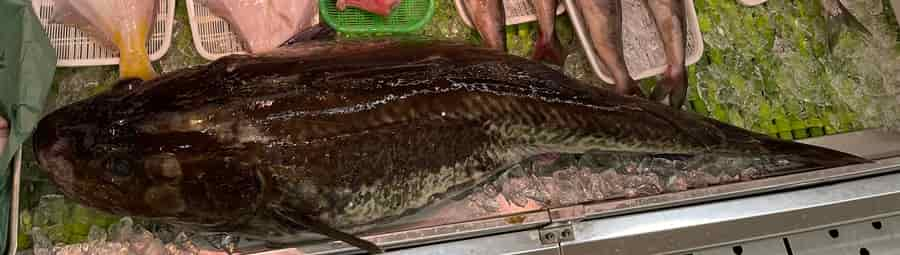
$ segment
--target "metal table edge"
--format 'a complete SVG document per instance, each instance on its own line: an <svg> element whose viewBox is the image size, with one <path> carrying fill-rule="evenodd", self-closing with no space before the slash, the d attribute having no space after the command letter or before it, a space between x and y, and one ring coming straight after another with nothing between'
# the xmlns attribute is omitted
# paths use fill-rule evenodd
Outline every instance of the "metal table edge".
<svg viewBox="0 0 900 255"><path fill-rule="evenodd" d="M771 182L780 178L793 178L793 182L775 183L768 187L746 190L738 190L699 198L692 200L678 201L640 206L626 207L622 209L611 209L600 213L592 214L584 209L593 205L578 205L569 207L586 213L579 218L553 219L559 213L548 213L552 211L566 210L566 207L547 211L551 221L568 220L574 222L576 227L586 224L596 224L605 217L615 219L633 214L652 213L670 210L676 210L680 207L700 206L725 202L737 199L776 195L795 189L805 190L818 184L850 182L857 178L889 173L900 170L900 157L892 158L900 155L900 134L876 129L858 131L800 140L799 142L822 146L855 154L872 159L882 159L875 163L822 170L839 173L854 168L859 171L833 175L825 174L816 178L805 176L801 173L761 180ZM421 251L431 245L435 248L426 254L466 254L462 250L452 253L446 253L453 247L464 249L462 243L481 243L491 239L493 235L487 234L474 237L470 234L466 236L445 235L437 240L429 240L428 244L404 243L410 246L420 246L413 249ZM302 247L266 251L258 254L277 255L302 254ZM491 229L500 235L508 235L527 231L536 236L538 230L526 229L502 231L501 227ZM521 250L504 254L543 254L551 247L542 247L529 250ZM631 201L669 195L665 194L650 197L627 200ZM351 248L333 252L352 252L357 250ZM574 244L576 242L562 243L561 247ZM867 146L862 152L858 150L862 144ZM419 231L415 229L390 234ZM392 253L403 254L403 248ZM392 242L394 246L405 242ZM491 245L504 245L498 242ZM508 226L512 229L518 226Z"/></svg>

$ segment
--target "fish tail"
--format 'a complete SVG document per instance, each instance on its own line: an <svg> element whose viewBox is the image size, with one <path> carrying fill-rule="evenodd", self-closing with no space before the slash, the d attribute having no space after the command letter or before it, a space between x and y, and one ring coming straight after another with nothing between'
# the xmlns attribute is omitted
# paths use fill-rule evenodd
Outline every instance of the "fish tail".
<svg viewBox="0 0 900 255"><path fill-rule="evenodd" d="M564 59L561 44L556 36L548 36L540 35L538 39L535 43L535 47L532 59L536 61L545 61L557 65L562 66L564 63Z"/></svg>
<svg viewBox="0 0 900 255"><path fill-rule="evenodd" d="M655 86L651 95L651 99L657 101L663 101L668 97L670 107L681 108L685 101L688 84L688 78L686 72L683 71L679 72L675 72L667 71L664 75L660 83Z"/></svg>
<svg viewBox="0 0 900 255"><path fill-rule="evenodd" d="M769 176L778 175L783 175L797 172L838 167L849 165L867 163L871 163L874 161L851 154L831 149L797 142L776 140L773 138L767 145L775 155L775 159L782 160L786 160L791 166L765 174Z"/></svg>

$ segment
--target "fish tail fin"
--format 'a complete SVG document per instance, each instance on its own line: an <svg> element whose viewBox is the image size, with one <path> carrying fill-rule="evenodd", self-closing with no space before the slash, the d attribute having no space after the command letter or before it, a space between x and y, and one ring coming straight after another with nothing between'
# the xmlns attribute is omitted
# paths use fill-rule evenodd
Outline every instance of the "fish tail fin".
<svg viewBox="0 0 900 255"><path fill-rule="evenodd" d="M561 44L556 36L545 36L541 35L535 43L534 51L532 59L536 61L545 61L557 65L562 66L564 63L564 54L562 49Z"/></svg>
<svg viewBox="0 0 900 255"><path fill-rule="evenodd" d="M668 104L675 108L680 108L684 103L686 96L688 84L688 80L687 73L683 71L681 72L675 72L667 71L663 76L662 80L655 86L651 94L650 98L655 101L663 101L668 97Z"/></svg>
<svg viewBox="0 0 900 255"><path fill-rule="evenodd" d="M773 138L767 146L771 149L777 160L784 160L789 164L782 169L765 174L770 176L775 175L783 175L798 172L838 167L856 164L871 163L874 161L862 157L832 149L797 142L776 140Z"/></svg>
<svg viewBox="0 0 900 255"><path fill-rule="evenodd" d="M872 163L872 160L848 153L824 147L788 140L784 140L767 135L748 131L742 128L714 120L709 120L721 134L725 140L723 144L727 144L731 148L745 148L740 150L755 154L751 156L758 157L776 165L766 165L764 176L775 176L807 171L838 167L857 164Z"/></svg>

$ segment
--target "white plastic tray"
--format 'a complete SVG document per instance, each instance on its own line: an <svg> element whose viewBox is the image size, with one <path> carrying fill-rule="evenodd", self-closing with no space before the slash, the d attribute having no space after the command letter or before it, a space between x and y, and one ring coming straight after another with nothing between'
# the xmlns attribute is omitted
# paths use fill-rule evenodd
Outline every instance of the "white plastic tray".
<svg viewBox="0 0 900 255"><path fill-rule="evenodd" d="M32 0L32 6L42 25L57 55L57 66L69 67L76 66L88 66L117 65L119 61L117 49L110 49L104 46L91 37L74 26L49 22L50 16L52 18L55 0ZM159 0L159 9L148 40L147 45L150 60L155 61L160 59L168 50L171 44L174 15L175 0Z"/></svg>
<svg viewBox="0 0 900 255"><path fill-rule="evenodd" d="M215 15L199 1L190 0L186 0L186 5L188 9L188 14L194 46L202 57L208 60L215 60L221 57L234 54L246 54L247 52L244 47L237 34L232 31L227 21ZM314 24L319 23L319 14L315 11Z"/></svg>
<svg viewBox="0 0 900 255"><path fill-rule="evenodd" d="M512 25L530 22L536 20L535 10L528 0L504 0L505 13L506 21L506 25ZM474 27L473 23L469 17L462 0L454 0L459 15L467 26ZM560 1L557 10L557 16L565 12L565 5Z"/></svg>
<svg viewBox="0 0 900 255"><path fill-rule="evenodd" d="M664 73L666 66L664 49L657 33L651 40L637 40L629 37L636 37L638 33L624 31L625 40L624 51L627 66L631 77L638 80ZM605 68L596 55L589 33L585 27L580 11L571 11L581 9L576 7L576 0L564 0L577 35L586 54L587 59L596 75L608 84L614 84L612 78L606 74ZM686 0L685 4L686 10L687 34L686 38L687 42L686 65L692 65L699 61L703 52L703 44L693 0ZM624 0L623 5L630 6L627 8L643 10L644 12L639 14L635 11L624 10L623 24L631 19L644 19L644 23L654 24L645 7L637 8L633 6L643 6L642 0ZM636 49L636 45L627 43L630 41L641 42L643 48L655 49L654 51L648 52ZM637 66L638 57L651 60L647 67Z"/></svg>

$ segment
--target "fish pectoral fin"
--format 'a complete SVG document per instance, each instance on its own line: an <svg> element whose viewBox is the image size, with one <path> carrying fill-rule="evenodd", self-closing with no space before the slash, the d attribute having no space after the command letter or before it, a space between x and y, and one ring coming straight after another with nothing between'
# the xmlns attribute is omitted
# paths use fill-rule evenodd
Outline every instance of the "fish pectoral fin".
<svg viewBox="0 0 900 255"><path fill-rule="evenodd" d="M283 222L298 228L304 228L316 233L344 242L356 247L367 251L372 254L377 254L384 253L383 249L371 242L332 227L327 224L308 215L301 213L289 213L287 209L275 207L271 207L272 210L277 217Z"/></svg>

